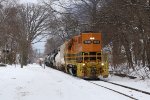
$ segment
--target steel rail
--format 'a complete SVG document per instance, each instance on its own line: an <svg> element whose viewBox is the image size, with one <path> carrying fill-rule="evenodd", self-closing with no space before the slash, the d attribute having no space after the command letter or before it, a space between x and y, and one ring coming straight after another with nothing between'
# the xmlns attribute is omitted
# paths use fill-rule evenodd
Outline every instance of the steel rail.
<svg viewBox="0 0 150 100"><path fill-rule="evenodd" d="M138 100L138 99L128 95L123 93L110 88L100 85L90 81L87 81L93 84L104 88L112 91L125 96L134 100Z"/></svg>
<svg viewBox="0 0 150 100"><path fill-rule="evenodd" d="M136 91L140 92L144 94L150 95L150 92L145 91L134 88L127 86L116 83L111 82L103 80L99 80L101 81L115 85L126 88Z"/></svg>

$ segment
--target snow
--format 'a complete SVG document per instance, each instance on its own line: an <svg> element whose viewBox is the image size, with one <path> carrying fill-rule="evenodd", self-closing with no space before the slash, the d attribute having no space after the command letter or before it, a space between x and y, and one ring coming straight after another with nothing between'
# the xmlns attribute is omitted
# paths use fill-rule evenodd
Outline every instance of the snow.
<svg viewBox="0 0 150 100"><path fill-rule="evenodd" d="M126 88L114 85L109 83L103 82L103 81L95 81L94 83L100 84L101 85L112 89L118 91L122 93L123 92L125 94L136 98L136 99L138 99L138 100L148 100L150 98L150 95L144 94L143 93L129 89L126 89ZM129 82L129 81L128 81ZM116 82L115 83L116 83ZM129 84L130 84L130 83Z"/></svg>
<svg viewBox="0 0 150 100"><path fill-rule="evenodd" d="M138 79L135 79L123 78L116 76L110 76L108 80L111 82L117 83L120 84L131 87L141 90L145 91L150 92L150 79L147 79L143 80L136 78Z"/></svg>
<svg viewBox="0 0 150 100"><path fill-rule="evenodd" d="M30 64L30 65L23 67L25 68L20 68L20 65L7 65L7 67L0 67L0 100L101 100L99 99L108 100L130 100L129 98L111 91L95 85L83 80L53 69L46 67L45 69L40 66L36 64ZM131 81L127 79L122 82L118 77L118 80L123 83L129 83ZM113 77L113 79L111 76L109 80L117 82L117 78ZM140 86L141 87L148 86L145 83L141 81ZM132 81L131 84L133 84ZM147 100L147 98L144 99Z"/></svg>

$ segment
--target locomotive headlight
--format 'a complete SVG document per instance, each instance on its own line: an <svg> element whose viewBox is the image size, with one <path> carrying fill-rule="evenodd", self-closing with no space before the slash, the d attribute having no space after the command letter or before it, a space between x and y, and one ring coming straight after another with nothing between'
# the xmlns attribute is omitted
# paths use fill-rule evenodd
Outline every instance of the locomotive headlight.
<svg viewBox="0 0 150 100"><path fill-rule="evenodd" d="M84 66L85 66L85 63L81 64Z"/></svg>
<svg viewBox="0 0 150 100"><path fill-rule="evenodd" d="M95 38L94 37L90 37L90 40L94 40Z"/></svg>
<svg viewBox="0 0 150 100"><path fill-rule="evenodd" d="M104 66L104 63L101 63L102 66Z"/></svg>

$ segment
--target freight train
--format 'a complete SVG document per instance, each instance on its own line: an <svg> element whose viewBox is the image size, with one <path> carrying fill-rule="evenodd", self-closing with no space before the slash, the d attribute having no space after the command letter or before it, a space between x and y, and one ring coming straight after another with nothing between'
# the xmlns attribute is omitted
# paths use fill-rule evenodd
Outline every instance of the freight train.
<svg viewBox="0 0 150 100"><path fill-rule="evenodd" d="M109 74L108 67L108 60L107 53L104 53L102 50L102 34L100 33L88 32L84 32L79 35L75 36L69 40L59 47L59 50L56 51L52 53L47 57L46 58L45 63L46 65L57 69L78 77L85 79L96 79L100 76L104 77L102 78L107 78Z"/></svg>

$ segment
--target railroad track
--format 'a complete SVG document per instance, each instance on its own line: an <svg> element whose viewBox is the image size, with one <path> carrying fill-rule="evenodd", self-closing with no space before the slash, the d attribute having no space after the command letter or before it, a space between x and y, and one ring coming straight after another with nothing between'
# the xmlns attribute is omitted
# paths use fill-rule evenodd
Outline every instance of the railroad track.
<svg viewBox="0 0 150 100"><path fill-rule="evenodd" d="M96 81L86 80L89 82L93 84L107 89L117 93L125 96L133 100L142 100L143 97L147 96L148 98L148 95L150 99L150 93L145 91L141 90L126 86L111 82L103 80L99 80L98 82ZM126 94L124 90L123 92L121 91L110 87L113 85L114 85L113 88L115 85L116 89L118 86L119 89L122 88L126 90L127 91L128 91L128 93L127 93ZM140 99L139 97L138 94L139 95L141 95ZM110 84L111 84L111 86L107 86ZM135 92L132 94L133 93L129 93L130 92ZM136 95L138 96L133 96ZM103 82L105 83L102 83ZM104 85L105 84L107 85Z"/></svg>
<svg viewBox="0 0 150 100"><path fill-rule="evenodd" d="M90 83L104 88L110 90L119 94L127 97L133 100L146 100L148 99L143 99L136 97L133 95L125 93L118 91L115 89L110 88L105 85L103 85L100 83L94 83L98 81L98 82L102 82L114 85L120 87L127 89L130 89L127 91L133 91L131 90L147 95L145 96L149 96L148 98L150 98L150 94L150 92L145 91L130 87L115 83L104 80L100 80L98 79L94 80L90 80L84 79L86 81ZM80 79L82 78L71 76L78 79ZM69 73L68 75L70 75Z"/></svg>
<svg viewBox="0 0 150 100"><path fill-rule="evenodd" d="M150 92L145 91L134 88L127 86L115 83L103 80L99 80L105 82L119 86L130 89L136 91L149 95L150 95Z"/></svg>

